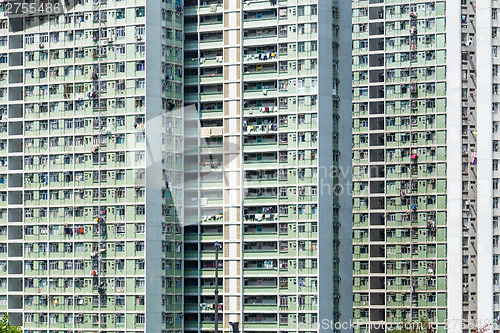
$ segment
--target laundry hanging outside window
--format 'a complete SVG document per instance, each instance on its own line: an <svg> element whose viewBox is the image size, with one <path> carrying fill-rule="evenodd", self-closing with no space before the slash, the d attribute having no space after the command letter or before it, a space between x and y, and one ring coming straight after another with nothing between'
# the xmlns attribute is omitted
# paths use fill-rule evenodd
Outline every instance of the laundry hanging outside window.
<svg viewBox="0 0 500 333"><path fill-rule="evenodd" d="M477 165L477 154L476 152L472 152L471 155L471 164L473 165Z"/></svg>

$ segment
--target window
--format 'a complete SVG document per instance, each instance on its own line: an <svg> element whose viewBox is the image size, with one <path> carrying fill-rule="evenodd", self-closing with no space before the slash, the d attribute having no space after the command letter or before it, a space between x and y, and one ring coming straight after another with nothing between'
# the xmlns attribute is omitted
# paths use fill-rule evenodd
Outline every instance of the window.
<svg viewBox="0 0 500 333"><path fill-rule="evenodd" d="M39 42L42 43L47 43L48 41L48 37L49 39L48 33L41 33L39 36Z"/></svg>
<svg viewBox="0 0 500 333"><path fill-rule="evenodd" d="M121 38L125 37L126 32L125 27L117 27L115 33L117 38Z"/></svg>
<svg viewBox="0 0 500 333"><path fill-rule="evenodd" d="M310 9L310 13L312 16L317 15L318 15L318 10L317 5L311 5Z"/></svg>
<svg viewBox="0 0 500 333"><path fill-rule="evenodd" d="M126 52L125 45L117 45L115 49L115 53L118 55L124 55Z"/></svg>
<svg viewBox="0 0 500 333"><path fill-rule="evenodd" d="M141 26L136 26L135 29L135 35L137 36L141 36L145 34L145 26L143 25L139 25Z"/></svg>
<svg viewBox="0 0 500 333"><path fill-rule="evenodd" d="M145 79L137 79L136 82L136 88L139 89L144 89L145 87Z"/></svg>
<svg viewBox="0 0 500 333"><path fill-rule="evenodd" d="M34 235L34 227L32 226L26 226L25 229L25 235L29 236Z"/></svg>
<svg viewBox="0 0 500 333"><path fill-rule="evenodd" d="M51 260L49 264L49 269L52 270L58 270L59 268L59 261Z"/></svg>
<svg viewBox="0 0 500 333"><path fill-rule="evenodd" d="M124 252L125 250L125 246L124 242L117 242L115 248L116 246L116 252Z"/></svg>
<svg viewBox="0 0 500 333"><path fill-rule="evenodd" d="M143 61L137 61L136 64L136 71L145 71L145 62Z"/></svg>
<svg viewBox="0 0 500 333"><path fill-rule="evenodd" d="M137 206L136 207L136 214L139 215L145 215L145 206L141 205Z"/></svg>
<svg viewBox="0 0 500 333"><path fill-rule="evenodd" d="M145 17L145 7L137 7L135 13L136 11L136 17Z"/></svg>
<svg viewBox="0 0 500 333"><path fill-rule="evenodd" d="M136 242L135 243L135 250L138 252L144 251L144 246L145 248L144 241L138 241Z"/></svg>
<svg viewBox="0 0 500 333"><path fill-rule="evenodd" d="M25 43L26 45L30 45L34 44L35 41L34 34L29 34L25 35Z"/></svg>
<svg viewBox="0 0 500 333"><path fill-rule="evenodd" d="M25 313L24 315L24 319L25 323L33 323L34 321L34 314L32 313Z"/></svg>
<svg viewBox="0 0 500 333"><path fill-rule="evenodd" d="M123 270L125 266L125 261L124 259L120 259L115 261L116 269L119 270Z"/></svg>
<svg viewBox="0 0 500 333"><path fill-rule="evenodd" d="M298 42L298 52L305 52L305 42Z"/></svg>
<svg viewBox="0 0 500 333"><path fill-rule="evenodd" d="M144 259L136 259L135 262L135 269L137 270L141 270L145 269L145 263Z"/></svg>
<svg viewBox="0 0 500 333"><path fill-rule="evenodd" d="M145 284L145 282L144 278L136 278L135 281L135 287L138 288L144 288Z"/></svg>
<svg viewBox="0 0 500 333"><path fill-rule="evenodd" d="M139 223L137 224L136 225L136 233L141 234L145 232L145 224L143 223Z"/></svg>
<svg viewBox="0 0 500 333"><path fill-rule="evenodd" d="M135 318L135 322L138 324L144 324L145 322L145 315L143 314L136 314Z"/></svg>
<svg viewBox="0 0 500 333"><path fill-rule="evenodd" d="M118 134L114 137L116 137L116 143L119 144L125 144L125 134Z"/></svg>

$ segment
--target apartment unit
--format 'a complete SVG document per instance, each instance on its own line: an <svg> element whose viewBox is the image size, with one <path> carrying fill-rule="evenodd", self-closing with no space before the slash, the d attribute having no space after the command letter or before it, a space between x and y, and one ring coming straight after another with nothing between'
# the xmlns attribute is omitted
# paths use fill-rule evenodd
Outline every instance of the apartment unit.
<svg viewBox="0 0 500 333"><path fill-rule="evenodd" d="M350 198L339 194L340 190L332 185L350 183L350 176L337 172L340 166L350 171L350 86L342 86L341 82L350 82L350 6L336 1L289 0L279 1L186 0L185 5L184 93L185 113L185 214L184 327L186 332L198 332L215 327L214 305L219 309L219 329L229 330L231 322L238 322L245 332L310 332L334 330L331 322L348 321L351 315ZM218 282L219 298L215 299L215 242L222 243ZM347 13L339 22L340 12ZM346 42L339 47L339 38ZM341 65L347 70L340 74ZM339 56L343 51L342 65ZM321 321L328 323L322 328Z"/></svg>
<svg viewBox="0 0 500 333"><path fill-rule="evenodd" d="M0 7L0 219L0 312L8 312L12 324L20 324L25 332L198 332L215 329L215 309L219 312L218 328L227 332L235 321L247 332L308 332L331 331L336 321L348 323L351 316L351 198L342 192L350 183L351 116L350 59L350 4L313 0L215 1L78 0L73 3L34 0L37 10L31 16L11 15L8 3ZM221 243L219 281L215 282L215 242ZM217 284L218 303L213 295Z"/></svg>
<svg viewBox="0 0 500 333"><path fill-rule="evenodd" d="M352 2L353 52L353 178L354 318L359 332L380 332L404 321L417 321L424 317L441 332L447 331L447 305L456 306L460 305L461 286L453 291L457 304L448 302L449 283L447 268L447 250L447 178L447 66L446 41L450 42L446 29L451 20L446 1L412 1L356 0ZM461 11L455 14L460 19ZM461 134L454 140L461 140Z"/></svg>
<svg viewBox="0 0 500 333"><path fill-rule="evenodd" d="M0 12L1 94L1 218L1 312L8 312L11 323L22 325L24 332L170 332L183 330L182 272L183 268L181 214L182 200L175 201L171 198L181 197L182 161L176 154L182 154L182 114L172 111L182 106L183 14L180 1L105 0L101 1L77 1L74 7L56 11L53 6L65 4L58 1L33 1L37 10L30 16L10 15L11 7L4 3Z"/></svg>

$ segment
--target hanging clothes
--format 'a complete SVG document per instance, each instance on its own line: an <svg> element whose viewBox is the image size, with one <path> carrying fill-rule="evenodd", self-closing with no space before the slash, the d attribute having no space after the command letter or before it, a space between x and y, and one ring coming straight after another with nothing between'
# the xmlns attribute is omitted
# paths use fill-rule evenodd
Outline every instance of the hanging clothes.
<svg viewBox="0 0 500 333"><path fill-rule="evenodd" d="M477 154L476 152L472 152L471 155L471 161L472 165L477 165Z"/></svg>

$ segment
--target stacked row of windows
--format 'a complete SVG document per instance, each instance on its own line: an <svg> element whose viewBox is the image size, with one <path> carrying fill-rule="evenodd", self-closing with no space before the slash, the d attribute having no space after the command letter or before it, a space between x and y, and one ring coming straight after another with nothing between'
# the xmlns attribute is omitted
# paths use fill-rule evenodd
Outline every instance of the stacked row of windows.
<svg viewBox="0 0 500 333"><path fill-rule="evenodd" d="M251 330L262 321L279 323L280 327L292 330L298 325L317 325L317 281L310 281L309 275L317 274L317 206L318 190L316 182L318 171L317 127L318 79L317 4L294 5L281 2L278 6L270 2L253 9L254 3L244 1L241 5L243 9L242 20L242 38L249 43L240 51L243 62L241 73L242 78L243 150L242 158L246 188L242 212L244 220L243 247L249 259L244 261L245 290L260 286L279 287L284 296L254 294L242 298L245 330ZM203 27L203 32L186 34L186 57L194 64L186 66L186 102L199 103L202 131L224 126L218 119L223 119L224 75L224 51L217 43L224 41L222 3L215 1L186 1L186 8L210 6L211 12L186 17L186 27ZM212 228L208 225L223 221L215 216L215 223L209 218L204 226L186 228L186 235L199 234L223 237L223 226ZM210 322L214 320L213 314L204 314L202 310L188 310L185 317L186 327L192 327L195 321ZM186 253L213 251L213 244L209 242L194 243L186 241ZM185 297L187 303L213 303L215 299L199 294L197 289ZM213 260L187 260L186 266L192 268L214 269ZM253 240L260 234L279 236L279 240L266 242ZM198 284L195 277L186 274L186 289ZM220 138L212 134L213 146L222 145L224 139L222 131ZM262 306L270 310L268 314L255 314L253 310ZM269 268L279 271L280 279L269 277ZM210 185L212 193L220 193L222 199L222 190ZM199 287L211 285L207 278ZM211 155L211 159L222 161L222 157ZM210 210L210 200L202 212ZM211 172L218 172L217 167L212 164ZM224 184L221 171L220 188ZM200 159L202 166L205 160L203 155ZM200 47L195 52L191 45ZM216 77L220 77L220 82L214 82ZM201 196L208 192L201 190Z"/></svg>
<svg viewBox="0 0 500 333"><path fill-rule="evenodd" d="M131 6L123 0L102 2L78 2L72 11L64 14L27 17L21 24L24 29L10 28L7 19L1 25L0 48L13 48L19 52L1 55L0 59L19 61L25 66L21 71L2 71L0 78L3 100L7 101L7 83L24 83L23 88L8 88L17 92L8 99L23 104L14 124L25 137L19 147L25 154L22 158L24 191L15 192L25 207L19 217L25 222L22 231L24 243L20 253L25 253L21 271L33 277L25 279L25 328L36 329L55 323L66 324L62 328L84 327L106 325L110 329L128 328L143 329L145 324L144 295L128 296L103 296L95 287L96 277L103 265L108 277L99 279L108 293L143 293L145 285L145 227L144 220L146 212L145 197L145 106L146 72L145 55L145 6ZM165 78L162 89L164 110L171 110L182 96L182 14L173 0L165 0L162 11L163 29L161 68ZM167 240L173 235L171 224L164 224L165 240L161 249L165 257L175 257L180 251L179 243ZM183 262L165 258L162 268L166 275L180 275ZM182 299L164 294L163 307L182 306ZM164 280L162 294L181 289L179 279L175 285ZM180 318L164 313L163 322L167 327ZM56 285L48 286L46 274L65 276L51 279ZM107 252L108 260L101 262L96 253ZM50 309L33 308L34 303L43 307L48 298ZM97 217L106 219L106 226L94 222ZM176 156L165 154L165 161L176 161ZM165 134L165 144L172 140L172 134ZM164 214L168 218L173 212L165 207ZM9 29L23 34L9 34ZM67 313L59 314L62 305ZM52 288L59 288L57 296ZM103 243L95 241L104 237ZM34 298L42 298L37 304Z"/></svg>
<svg viewBox="0 0 500 333"><path fill-rule="evenodd" d="M445 313L441 305L446 299L445 261L446 189L446 141L445 94L444 9L443 2L411 2L396 4L369 4L366 0L353 1L353 132L354 228L353 232L354 250L354 292L355 320L397 322L405 320L418 320L423 317L432 322L445 322ZM371 277L374 273L384 273L387 277ZM369 327L361 325L357 330L362 332ZM380 309L371 306L380 304Z"/></svg>

